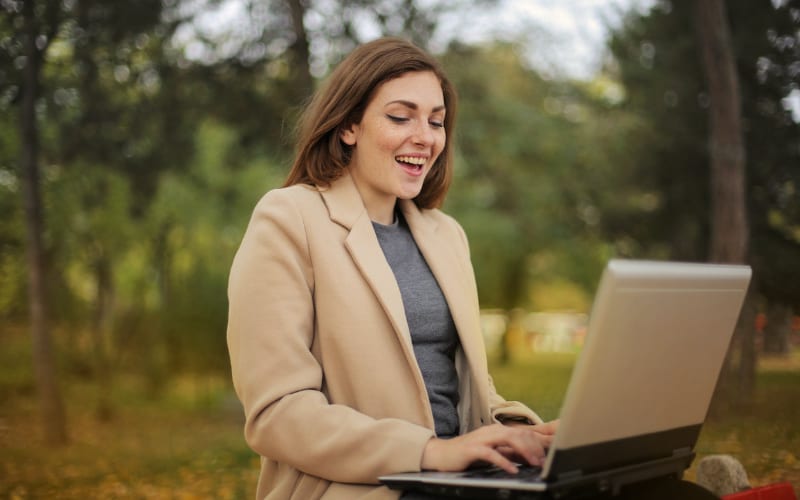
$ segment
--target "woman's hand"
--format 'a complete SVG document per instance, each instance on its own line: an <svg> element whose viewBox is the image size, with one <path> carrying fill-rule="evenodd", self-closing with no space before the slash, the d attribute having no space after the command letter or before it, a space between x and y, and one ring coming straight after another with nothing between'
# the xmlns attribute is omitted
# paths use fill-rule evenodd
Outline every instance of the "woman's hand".
<svg viewBox="0 0 800 500"><path fill-rule="evenodd" d="M499 467L511 473L515 473L519 470L509 457L517 458L534 466L542 465L546 449L552 441L556 426L549 423L533 426L506 426L499 423L482 427L471 432L451 439L432 438L427 444L423 452L421 469L445 471L462 471L475 462L482 461Z"/></svg>
<svg viewBox="0 0 800 500"><path fill-rule="evenodd" d="M552 436L556 433L559 424L559 420L558 419L540 424L533 425L532 428L535 431L541 434Z"/></svg>
<svg viewBox="0 0 800 500"><path fill-rule="evenodd" d="M543 435L546 443L545 448L549 448L549 447L558 428L559 420L555 420L540 424L529 424L512 420L503 423L503 425L515 427L524 427ZM515 453L514 450L506 446L498 447L498 451L506 457L518 463L524 462L524 458Z"/></svg>

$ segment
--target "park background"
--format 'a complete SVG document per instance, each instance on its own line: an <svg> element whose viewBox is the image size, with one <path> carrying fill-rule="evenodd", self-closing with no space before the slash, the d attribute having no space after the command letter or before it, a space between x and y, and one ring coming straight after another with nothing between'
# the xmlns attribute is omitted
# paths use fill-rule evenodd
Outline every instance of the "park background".
<svg viewBox="0 0 800 500"><path fill-rule="evenodd" d="M259 461L243 442L241 410L231 388L225 340L227 272L254 205L263 192L282 183L288 169L294 120L304 100L338 60L358 43L385 34L405 35L437 54L460 92L456 176L444 209L460 221L469 236L484 314L492 374L500 391L554 419L580 345L595 286L607 258L743 262L754 267L754 279L698 449L699 454L730 453L744 462L754 484L788 480L800 489L800 354L798 350L800 289L800 2L791 0L609 2L578 0L561 3L475 0L0 0L0 498L252 498ZM585 20L564 36L564 10Z"/></svg>

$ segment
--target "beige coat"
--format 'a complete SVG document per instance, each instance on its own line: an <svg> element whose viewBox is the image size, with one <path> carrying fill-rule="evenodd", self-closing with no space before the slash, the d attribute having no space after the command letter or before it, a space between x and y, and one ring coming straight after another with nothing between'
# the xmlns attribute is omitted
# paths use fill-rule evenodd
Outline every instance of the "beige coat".
<svg viewBox="0 0 800 500"><path fill-rule="evenodd" d="M413 350L400 292L351 177L345 176L326 189L300 185L270 191L258 203L232 267L229 286L229 319L227 335L234 385L246 413L245 435L248 445L263 457L257 497L280 500L347 499L396 499L399 494L377 484L379 474L419 470L424 445L434 434L432 411ZM537 415L519 403L506 402L496 394L488 372L479 319L478 299L465 233L453 219L437 210L419 210L411 201L400 204L413 236L445 295L462 344L456 359L461 400L458 409L462 433L496 420L498 415L524 416L540 423Z"/></svg>

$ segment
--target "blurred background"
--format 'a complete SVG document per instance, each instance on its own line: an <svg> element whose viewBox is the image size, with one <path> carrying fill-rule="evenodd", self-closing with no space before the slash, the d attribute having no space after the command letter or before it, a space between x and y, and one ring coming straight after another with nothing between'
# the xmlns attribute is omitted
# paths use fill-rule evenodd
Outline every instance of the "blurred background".
<svg viewBox="0 0 800 500"><path fill-rule="evenodd" d="M356 45L382 35L403 35L438 55L460 93L456 176L444 209L462 223L470 239L493 374L501 392L554 417L582 340L595 286L606 261L613 257L749 263L754 269L753 284L724 369L700 451L743 454L756 483L788 479L800 488L800 431L793 420L800 403L800 1L529 0L0 0L0 496L12 498L252 498L259 459L242 442L241 411L231 389L225 337L227 272L257 199L284 180L292 157L292 127L303 102L337 62ZM518 385L521 372L531 383Z"/></svg>

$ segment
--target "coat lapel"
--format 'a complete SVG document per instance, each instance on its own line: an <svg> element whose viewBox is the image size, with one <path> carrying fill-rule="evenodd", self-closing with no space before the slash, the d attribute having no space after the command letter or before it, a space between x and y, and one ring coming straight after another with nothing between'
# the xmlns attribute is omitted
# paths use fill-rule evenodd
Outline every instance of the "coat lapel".
<svg viewBox="0 0 800 500"><path fill-rule="evenodd" d="M394 275L384 256L370 219L359 194L349 174L345 173L343 177L333 182L329 188L319 188L332 220L349 230L345 245L352 258L378 299L400 339L406 355L412 363L416 364L411 338L400 292Z"/></svg>
<svg viewBox="0 0 800 500"><path fill-rule="evenodd" d="M460 242L449 241L438 229L437 222L423 215L412 201L401 201L401 208L419 248L443 292L459 335L462 347L472 369L486 365L485 354L480 327L479 307L474 292L471 268L465 266L464 257L457 255L454 249Z"/></svg>
<svg viewBox="0 0 800 500"><path fill-rule="evenodd" d="M439 231L438 224L434 219L425 216L411 200L402 200L400 206L416 243L443 292L460 338L462 348L469 368L470 378L476 377L475 384L465 384L478 392L476 401L488 401L484 384L479 381L488 379L485 354L480 327L479 307L475 293L471 267L464 262L465 257L456 253L455 249L460 242L451 241ZM401 295L394 275L384 256L370 219L350 175L346 173L327 188L319 188L332 220L348 230L345 246L386 313L400 341L409 365L418 368L413 372L422 395L427 393L415 356ZM466 394L462 394L463 398L471 400Z"/></svg>

